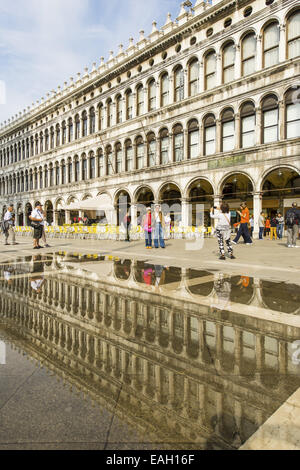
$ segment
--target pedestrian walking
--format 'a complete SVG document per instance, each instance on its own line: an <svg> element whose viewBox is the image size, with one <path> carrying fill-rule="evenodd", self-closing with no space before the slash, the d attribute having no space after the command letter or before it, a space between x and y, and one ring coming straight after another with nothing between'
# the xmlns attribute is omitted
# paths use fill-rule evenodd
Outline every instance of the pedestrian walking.
<svg viewBox="0 0 300 470"><path fill-rule="evenodd" d="M126 237L125 241L128 242L130 242L129 228L131 223L131 218L129 213L128 210L123 220L124 225L125 227L126 233Z"/></svg>
<svg viewBox="0 0 300 470"><path fill-rule="evenodd" d="M164 233L164 228L165 224L164 222L164 218L159 206L156 206L155 209L154 219L155 223L154 240L154 245L156 249L159 248L159 243L161 248L165 248Z"/></svg>
<svg viewBox="0 0 300 470"><path fill-rule="evenodd" d="M275 213L271 218L270 223L270 240L273 240L273 236L277 241L277 227L278 223L277 218Z"/></svg>
<svg viewBox="0 0 300 470"><path fill-rule="evenodd" d="M218 241L220 254L220 259L225 261L224 239L226 243L227 249L231 259L235 259L230 239L231 235L231 215L228 204L223 203L217 213L214 212L214 208L212 206L210 215L212 219L217 219L216 233Z"/></svg>
<svg viewBox="0 0 300 470"><path fill-rule="evenodd" d="M232 242L233 244L237 244L241 236L243 237L245 245L246 244L251 246L252 242L249 232L248 223L249 225L249 211L245 202L243 202L240 206L241 211L237 211L241 218L239 229L237 234L235 238Z"/></svg>
<svg viewBox="0 0 300 470"><path fill-rule="evenodd" d="M297 204L298 203L292 203L292 208L288 210L286 214L285 221L287 228L287 245L289 248L292 247L296 247L296 243L299 232L300 220L300 209L298 209Z"/></svg>
<svg viewBox="0 0 300 470"><path fill-rule="evenodd" d="M265 217L264 212L261 212L259 218L259 240L263 240L264 231L265 227Z"/></svg>
<svg viewBox="0 0 300 470"><path fill-rule="evenodd" d="M252 214L249 221L250 227L250 237L253 238L254 224L254 219Z"/></svg>
<svg viewBox="0 0 300 470"><path fill-rule="evenodd" d="M271 227L270 223L270 219L268 216L265 221L265 233L264 231L265 237L269 237L270 233L270 227Z"/></svg>
<svg viewBox="0 0 300 470"><path fill-rule="evenodd" d="M145 241L146 249L152 249L152 219L151 208L149 207L147 208L147 212L144 216L142 221L142 225L144 229L145 235Z"/></svg>
<svg viewBox="0 0 300 470"><path fill-rule="evenodd" d="M39 241L42 237L43 229L43 211L42 206L39 202L35 204L35 208L29 217L31 221L31 226L32 226L34 230L33 235L33 247L34 249L38 249L43 248L39 245Z"/></svg>
<svg viewBox="0 0 300 470"><path fill-rule="evenodd" d="M15 237L14 226L15 218L13 210L13 205L11 204L8 208L4 216L2 224L2 230L4 234L5 240L5 245L9 245L8 240L8 239L11 234L12 239L12 243L13 245L17 245L18 244Z"/></svg>
<svg viewBox="0 0 300 470"><path fill-rule="evenodd" d="M47 228L45 227L49 225L46 219L46 212L44 211L41 213L43 214L42 231L42 238L41 238L43 242L45 247L50 247L50 246L47 242L45 229Z"/></svg>
<svg viewBox="0 0 300 470"><path fill-rule="evenodd" d="M284 222L284 218L281 213L278 213L277 218L277 223L278 221L277 228L277 237L280 239L284 238L283 237Z"/></svg>

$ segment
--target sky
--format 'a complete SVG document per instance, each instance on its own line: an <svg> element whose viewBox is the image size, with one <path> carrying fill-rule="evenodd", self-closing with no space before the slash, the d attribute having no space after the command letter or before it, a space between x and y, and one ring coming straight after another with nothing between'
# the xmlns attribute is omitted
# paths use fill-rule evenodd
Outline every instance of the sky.
<svg viewBox="0 0 300 470"><path fill-rule="evenodd" d="M108 60L110 49L116 54L120 43L127 49L131 35L138 42L139 30L144 30L146 38L150 33L154 19L159 29L165 22L169 11L174 19L179 15L181 0L12 0L0 0L0 123L18 113L46 95L51 90L63 85L65 81L70 82L70 76L76 78L78 72L84 73L84 67L91 69L94 61L99 66L101 56ZM5 87L5 100L1 92Z"/></svg>

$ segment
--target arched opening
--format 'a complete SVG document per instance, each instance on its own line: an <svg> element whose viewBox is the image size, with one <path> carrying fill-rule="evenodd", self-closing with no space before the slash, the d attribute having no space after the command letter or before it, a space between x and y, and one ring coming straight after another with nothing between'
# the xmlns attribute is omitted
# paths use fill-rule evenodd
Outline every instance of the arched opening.
<svg viewBox="0 0 300 470"><path fill-rule="evenodd" d="M241 202L246 202L250 212L253 211L253 184L248 176L240 173L236 173L227 177L224 182L222 186L222 190L223 200L227 202L231 210L231 221L233 224L239 221L239 217L236 211L240 209L239 208Z"/></svg>
<svg viewBox="0 0 300 470"><path fill-rule="evenodd" d="M54 217L53 216L53 205L51 201L46 201L44 208L44 209L46 213L46 219L49 225L51 225L53 222Z"/></svg>
<svg viewBox="0 0 300 470"><path fill-rule="evenodd" d="M63 226L66 222L65 210L63 208L64 205L62 200L59 200L57 203L56 207L57 213L57 218L58 226Z"/></svg>
<svg viewBox="0 0 300 470"><path fill-rule="evenodd" d="M214 191L212 186L207 180L199 178L193 182L190 186L188 190L188 201L192 206L192 216L191 225L194 226L204 225L206 227L211 226L210 209L213 204L214 195Z"/></svg>
<svg viewBox="0 0 300 470"><path fill-rule="evenodd" d="M262 185L262 195L263 193L262 206L264 212L270 216L273 213L281 212L284 216L287 209L292 208L292 203L298 201L298 206L300 203L300 175L294 170L289 168L281 167L273 170L268 173L264 179Z"/></svg>
<svg viewBox="0 0 300 470"><path fill-rule="evenodd" d="M167 183L169 184L164 185L161 190L159 196L159 202L162 207L162 212L165 214L170 214L171 222L173 226L179 225L182 220L181 207L181 193L177 185L171 183Z"/></svg>
<svg viewBox="0 0 300 470"><path fill-rule="evenodd" d="M79 214L79 210L71 210L70 213L70 219L71 223L76 223L78 222ZM68 201L68 206L69 206L74 203L78 202L75 197L71 197Z"/></svg>
<svg viewBox="0 0 300 470"><path fill-rule="evenodd" d="M20 204L18 204L17 209L17 225L19 226L23 226L24 224L24 216L22 208L22 205Z"/></svg>
<svg viewBox="0 0 300 470"><path fill-rule="evenodd" d="M31 215L33 208L32 210L32 205L29 203L27 203L25 207L25 222L27 226L30 226L31 224L31 220L30 222L29 216Z"/></svg>
<svg viewBox="0 0 300 470"><path fill-rule="evenodd" d="M121 190L117 195L115 199L115 204L117 212L117 224L119 227L122 223L126 214L126 213L130 211L131 203L131 198L128 192L124 190Z"/></svg>

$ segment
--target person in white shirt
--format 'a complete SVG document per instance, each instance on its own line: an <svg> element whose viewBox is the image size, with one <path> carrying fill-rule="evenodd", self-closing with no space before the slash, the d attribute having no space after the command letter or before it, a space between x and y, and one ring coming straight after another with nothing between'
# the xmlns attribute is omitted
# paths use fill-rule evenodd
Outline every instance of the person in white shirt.
<svg viewBox="0 0 300 470"><path fill-rule="evenodd" d="M40 203L36 203L35 208L32 212L29 218L32 222L32 225L34 229L33 237L34 249L38 249L43 248L39 245L39 241L41 238L43 233L44 225L44 219L42 206Z"/></svg>
<svg viewBox="0 0 300 470"><path fill-rule="evenodd" d="M217 213L214 213L214 209L212 206L210 215L212 219L217 219L218 221L216 228L216 234L218 239L220 254L220 259L225 260L224 238L226 243L228 252L231 259L235 259L231 243L231 216L228 204L223 203Z"/></svg>
<svg viewBox="0 0 300 470"><path fill-rule="evenodd" d="M3 222L3 226L4 230L3 230L5 238L5 245L9 245L8 240L10 234L12 237L12 244L14 245L18 244L16 242L14 228L13 206L14 205L10 205L4 216Z"/></svg>

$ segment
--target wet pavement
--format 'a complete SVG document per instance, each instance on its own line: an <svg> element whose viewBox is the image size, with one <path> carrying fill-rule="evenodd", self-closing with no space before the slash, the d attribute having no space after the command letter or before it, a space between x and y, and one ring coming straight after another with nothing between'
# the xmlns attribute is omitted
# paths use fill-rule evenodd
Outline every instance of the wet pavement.
<svg viewBox="0 0 300 470"><path fill-rule="evenodd" d="M295 342L300 340L300 286L296 283L281 282L222 272L218 269L191 269L155 263L151 260L136 260L107 255L57 251L53 253L17 257L0 262L0 449L237 449L249 439L300 386L300 369L294 349Z"/></svg>

